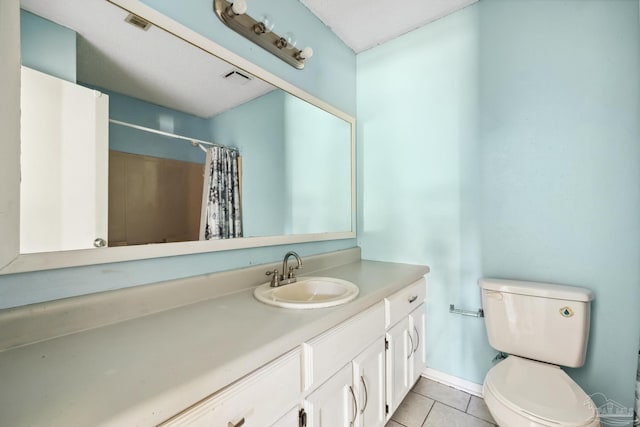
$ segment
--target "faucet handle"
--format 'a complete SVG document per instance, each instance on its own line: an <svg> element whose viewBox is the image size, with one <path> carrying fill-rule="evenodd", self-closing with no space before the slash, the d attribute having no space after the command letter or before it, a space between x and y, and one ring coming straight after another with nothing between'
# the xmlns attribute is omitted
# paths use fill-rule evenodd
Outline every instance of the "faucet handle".
<svg viewBox="0 0 640 427"><path fill-rule="evenodd" d="M275 270L270 270L265 273L268 276L272 275L270 286L273 287L278 287L280 284L280 277L279 273L277 269L273 269Z"/></svg>
<svg viewBox="0 0 640 427"><path fill-rule="evenodd" d="M292 270L296 269L297 270L301 268L301 266L299 265L295 266L290 266L288 267L288 271L287 278L294 278L295 276L294 271Z"/></svg>

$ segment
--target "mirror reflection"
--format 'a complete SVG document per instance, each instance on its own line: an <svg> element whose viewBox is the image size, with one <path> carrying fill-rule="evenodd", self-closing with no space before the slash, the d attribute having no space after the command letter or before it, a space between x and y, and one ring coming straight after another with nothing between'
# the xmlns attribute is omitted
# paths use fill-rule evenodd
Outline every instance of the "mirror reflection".
<svg viewBox="0 0 640 427"><path fill-rule="evenodd" d="M21 15L22 82L21 189L21 253L47 252L106 246L122 246L185 241L352 231L351 124L264 81L103 0L63 1L23 0Z"/></svg>

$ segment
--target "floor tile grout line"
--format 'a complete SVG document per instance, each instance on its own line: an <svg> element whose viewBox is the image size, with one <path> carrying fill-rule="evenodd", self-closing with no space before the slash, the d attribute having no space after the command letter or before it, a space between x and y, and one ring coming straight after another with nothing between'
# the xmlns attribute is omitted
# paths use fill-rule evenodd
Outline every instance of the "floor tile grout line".
<svg viewBox="0 0 640 427"><path fill-rule="evenodd" d="M426 423L430 414L434 407L436 402L436 400L432 399L431 398L432 402L426 416L422 422L420 427L424 427L424 426Z"/></svg>
<svg viewBox="0 0 640 427"><path fill-rule="evenodd" d="M440 401L433 399L429 399L433 401L432 402L426 416L422 421L420 425L422 427L425 425L434 408L436 403L439 403L456 411L470 416L475 419L479 420L488 424L491 426L498 427L497 425L485 419L476 416L465 411L463 411L455 407L449 405ZM404 424L396 420L392 416L389 420L393 421L399 425L405 427L409 427Z"/></svg>
<svg viewBox="0 0 640 427"><path fill-rule="evenodd" d="M452 406L440 401L434 400L434 401L457 411L470 416L474 418L482 421L487 423L491 425L496 425L490 421L484 419L463 411L453 406ZM431 410L435 404L435 403L433 404ZM431 411L430 409L429 414Z"/></svg>
<svg viewBox="0 0 640 427"><path fill-rule="evenodd" d="M435 402L439 403L443 405L453 409L457 411L463 413L467 413L462 410L451 405L438 400L432 399Z"/></svg>
<svg viewBox="0 0 640 427"><path fill-rule="evenodd" d="M433 396L426 394L421 393L417 391L411 390L409 391L430 399L441 403L443 403ZM457 389L450 387L451 388L462 393L466 394L469 400L468 401L466 405L467 409L468 408L470 401L472 395ZM449 406L451 405L446 405ZM464 412L466 411L461 411Z"/></svg>
<svg viewBox="0 0 640 427"><path fill-rule="evenodd" d="M468 399L464 410L438 400L428 394L416 390L416 386L419 381L410 389L410 392L422 397L427 398L432 401L432 403L428 411L426 416L422 422L421 426L424 427L433 411L436 403L439 403L462 414L471 416L472 418L485 423L490 426L495 427L499 427L496 423L485 419L468 412L470 407L471 401L473 399L474 395L447 385L446 384L438 383L443 386L456 390L464 394ZM393 419L393 421L404 427L408 427L403 424ZM480 396L477 398L483 400Z"/></svg>

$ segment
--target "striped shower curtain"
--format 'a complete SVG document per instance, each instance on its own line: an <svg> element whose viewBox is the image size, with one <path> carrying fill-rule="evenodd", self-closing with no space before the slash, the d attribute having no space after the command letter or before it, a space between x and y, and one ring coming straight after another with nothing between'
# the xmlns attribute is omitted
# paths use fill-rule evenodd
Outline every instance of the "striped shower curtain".
<svg viewBox="0 0 640 427"><path fill-rule="evenodd" d="M200 237L205 240L224 239L242 237L242 227L240 181L240 157L237 151L229 148L214 146L206 149L206 156L203 204L203 212L201 220Z"/></svg>

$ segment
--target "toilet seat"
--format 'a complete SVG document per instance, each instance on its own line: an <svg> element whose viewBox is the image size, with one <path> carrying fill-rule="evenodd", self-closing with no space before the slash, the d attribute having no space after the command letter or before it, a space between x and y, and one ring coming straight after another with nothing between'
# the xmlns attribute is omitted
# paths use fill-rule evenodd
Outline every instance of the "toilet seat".
<svg viewBox="0 0 640 427"><path fill-rule="evenodd" d="M484 385L485 398L491 412L499 422L501 411L511 419L515 416L522 420L521 426L561 426L574 427L599 426L597 412L591 399L564 371L557 366L522 358L515 356L511 356L492 368L487 374Z"/></svg>

